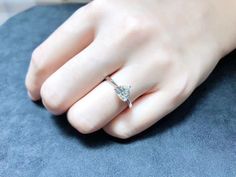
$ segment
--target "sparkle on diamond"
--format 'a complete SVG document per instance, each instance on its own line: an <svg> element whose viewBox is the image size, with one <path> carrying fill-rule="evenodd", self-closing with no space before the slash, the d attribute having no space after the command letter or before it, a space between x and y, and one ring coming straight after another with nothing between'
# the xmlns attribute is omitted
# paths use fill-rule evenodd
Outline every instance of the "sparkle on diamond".
<svg viewBox="0 0 236 177"><path fill-rule="evenodd" d="M130 86L119 86L115 88L115 91L120 99L125 102L129 99L130 95Z"/></svg>

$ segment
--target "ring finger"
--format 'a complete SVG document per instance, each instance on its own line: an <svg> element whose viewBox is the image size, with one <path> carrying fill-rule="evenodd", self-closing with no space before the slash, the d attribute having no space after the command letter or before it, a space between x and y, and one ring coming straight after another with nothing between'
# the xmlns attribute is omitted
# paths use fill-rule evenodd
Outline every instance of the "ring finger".
<svg viewBox="0 0 236 177"><path fill-rule="evenodd" d="M42 100L46 108L51 112L58 115L65 112L69 107L86 94L102 81L106 75L110 74L120 68L123 63L122 59L118 60L117 58L121 57L114 54L114 51L117 51L115 46L109 45L109 46L104 42L100 41L103 39L96 38L89 46L77 55L71 59L54 73L43 83L41 90L41 94Z"/></svg>
<svg viewBox="0 0 236 177"><path fill-rule="evenodd" d="M112 85L105 80L89 93L81 99L74 104L69 110L67 115L68 119L72 126L82 133L90 133L95 131L105 126L109 122L116 116L126 108L128 107L127 103L120 100L116 94ZM118 85L122 85L131 86L130 93L130 99L132 103L140 96L147 92L153 88L155 84L146 78L148 75L144 72L137 72L139 66L129 65L131 66L126 66L115 73L111 77L114 82Z"/></svg>

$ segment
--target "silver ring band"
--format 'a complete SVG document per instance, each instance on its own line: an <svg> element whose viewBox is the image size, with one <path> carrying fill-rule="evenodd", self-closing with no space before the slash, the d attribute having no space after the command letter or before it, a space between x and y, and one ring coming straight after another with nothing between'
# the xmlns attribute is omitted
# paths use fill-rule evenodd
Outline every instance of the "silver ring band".
<svg viewBox="0 0 236 177"><path fill-rule="evenodd" d="M120 86L117 84L116 84L114 80L108 76L107 76L105 80L109 82L114 88L115 92L119 98L120 99L124 102L126 102L128 105L130 109L132 107L132 103L130 99L130 92L131 86L126 86L122 85Z"/></svg>

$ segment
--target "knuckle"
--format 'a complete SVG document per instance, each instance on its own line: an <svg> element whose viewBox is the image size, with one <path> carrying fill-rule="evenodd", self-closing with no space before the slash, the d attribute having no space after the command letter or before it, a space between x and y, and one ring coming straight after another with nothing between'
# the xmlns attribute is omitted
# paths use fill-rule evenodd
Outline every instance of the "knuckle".
<svg viewBox="0 0 236 177"><path fill-rule="evenodd" d="M77 112L74 108L71 108L67 113L67 118L69 123L76 129L81 133L84 134L88 134L93 132L96 131L96 126L93 125L91 121L90 123L89 120L85 118L87 117L81 116L80 117L81 113Z"/></svg>
<svg viewBox="0 0 236 177"><path fill-rule="evenodd" d="M47 109L51 112L56 115L62 114L65 110L65 106L63 101L61 97L58 93L54 87L53 87L46 81L42 86L40 92L42 99L43 103Z"/></svg>
<svg viewBox="0 0 236 177"><path fill-rule="evenodd" d="M150 25L152 24L148 22L148 20L144 19L147 17L133 17L131 16L126 18L121 29L123 30L124 37L130 39L134 40L142 41L149 38L151 36L152 36L154 29L153 25Z"/></svg>

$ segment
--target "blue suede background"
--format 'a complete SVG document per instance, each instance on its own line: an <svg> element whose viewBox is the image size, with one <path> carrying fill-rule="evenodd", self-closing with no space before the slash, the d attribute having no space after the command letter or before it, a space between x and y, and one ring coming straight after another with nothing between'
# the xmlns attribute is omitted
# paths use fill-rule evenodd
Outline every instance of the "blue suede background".
<svg viewBox="0 0 236 177"><path fill-rule="evenodd" d="M44 6L31 9L14 17L0 27L0 149L0 177L236 177L236 51L221 61L213 73L203 85L198 88L184 104L150 129L130 140L123 141L112 138L101 131L90 135L81 135L68 124L65 115L57 117L53 116L44 109L40 103L33 103L28 99L24 85L25 76L33 49L40 43L76 10L80 5L71 5Z"/></svg>

